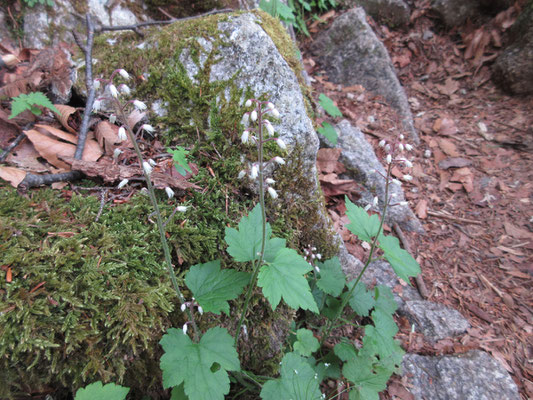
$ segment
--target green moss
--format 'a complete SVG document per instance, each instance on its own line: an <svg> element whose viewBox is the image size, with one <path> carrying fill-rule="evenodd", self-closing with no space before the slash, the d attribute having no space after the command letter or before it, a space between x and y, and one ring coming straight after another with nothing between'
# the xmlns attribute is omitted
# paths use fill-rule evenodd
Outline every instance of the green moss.
<svg viewBox="0 0 533 400"><path fill-rule="evenodd" d="M163 266L163 258L155 227L146 222L152 210L147 198L137 194L128 203L105 208L99 221L94 222L99 206L99 198L76 196L64 200L55 192L48 190L33 191L23 202L11 189L2 189L0 195L7 199L0 204L0 264L9 265L15 273L13 282L1 292L0 310L9 310L0 315L0 359L3 365L4 382L26 382L31 388L15 384L9 390L25 392L49 385L58 385L73 389L93 380L114 381L157 397L160 383L157 362L160 350L157 342L168 327L181 325L180 313L173 314L176 302ZM180 284L190 265L220 258L224 267L247 269L249 265L235 265L225 252L224 231L226 226L234 226L258 201L245 183L235 178L243 167L242 157L255 161L254 150L240 143L242 109L239 102L252 94L235 86L234 77L226 81L209 82L210 71L219 56L218 49L226 44L216 25L229 15L215 15L198 20L179 22L163 28L149 28L143 40L133 33L99 36L95 41L95 77L108 77L115 68L126 68L135 78L136 96L151 105L157 101L165 102L166 115L151 119L161 133L159 140L170 146L177 144L187 147L200 172L192 180L201 190L177 194L177 202L191 206L186 214L178 214L167 225L168 239ZM320 219L319 211L324 205L321 192L310 194L309 188L315 186L314 180L304 176L302 148L295 148L290 156L290 161L274 173L281 199L267 201L267 215L275 236L285 238L290 248L301 249L309 245L316 246L326 259L335 254L338 247L328 222ZM279 368L281 341L296 313L282 306L273 312L258 291L246 320L250 337L241 339L240 350L244 368L262 375L274 374ZM264 26L303 84L294 47L275 20L259 11ZM198 323L204 329L219 323L234 331L235 317L204 315ZM180 61L186 50L197 66L198 73L191 80ZM167 219L176 204L159 195L163 215ZM272 142L266 148L267 157L279 151ZM242 309L241 299L234 303L232 310ZM200 38L208 40L213 46L207 48ZM44 287L31 292L34 287L44 281ZM111 37L117 41L112 45L106 40Z"/></svg>

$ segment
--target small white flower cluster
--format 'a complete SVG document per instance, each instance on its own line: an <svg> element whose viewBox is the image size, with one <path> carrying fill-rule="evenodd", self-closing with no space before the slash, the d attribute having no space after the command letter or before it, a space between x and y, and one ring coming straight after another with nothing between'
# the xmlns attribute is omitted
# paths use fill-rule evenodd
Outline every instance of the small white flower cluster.
<svg viewBox="0 0 533 400"><path fill-rule="evenodd" d="M256 108L250 112L245 113L243 118L245 125L250 121L253 123L257 122L261 125L256 128L247 127L243 132L241 136L241 142L244 144L253 143L261 146L265 143L272 140L276 141L277 145L283 150L288 149L286 144L280 137L274 137L275 131L271 122L264 117L269 113L276 118L280 116L279 112L271 102L262 102L255 99L248 99L245 103L245 107L250 108L255 102ZM272 179L268 178L263 182L266 184L268 194L274 199L278 198L278 194L272 185L276 182ZM249 170L249 175L250 179L255 180L260 176L260 165L257 163L253 163ZM285 164L285 160L281 157L277 156L266 162L269 163L275 163L281 165ZM242 179L247 175L247 171L243 170L238 173L238 179ZM265 138L263 134L263 126L266 130L268 138Z"/></svg>
<svg viewBox="0 0 533 400"><path fill-rule="evenodd" d="M400 134L399 137L400 140L396 142L391 144L387 143L384 139L379 142L379 146L383 148L386 152L385 161L387 165L393 164L397 164L401 167L408 168L412 168L413 166L412 162L408 159L406 157L400 156L400 153L407 152L413 150L413 146L411 144L403 142L404 138L404 134ZM402 179L406 181L412 181L413 177L409 174L404 174ZM392 180L396 183L401 184L398 180Z"/></svg>
<svg viewBox="0 0 533 400"><path fill-rule="evenodd" d="M317 248L310 245L302 251L304 251L304 259L314 268L317 273L321 273L319 267L314 264L318 259L319 262L322 258L321 254L317 252Z"/></svg>
<svg viewBox="0 0 533 400"><path fill-rule="evenodd" d="M192 297L192 301L187 301L183 303L182 303L180 308L182 312L185 312L187 308L190 308L192 312L193 311L195 306L196 307L199 314L202 315L203 313L203 308L196 302L194 297ZM189 321L185 322L185 323L182 328L184 335L188 334L187 333Z"/></svg>

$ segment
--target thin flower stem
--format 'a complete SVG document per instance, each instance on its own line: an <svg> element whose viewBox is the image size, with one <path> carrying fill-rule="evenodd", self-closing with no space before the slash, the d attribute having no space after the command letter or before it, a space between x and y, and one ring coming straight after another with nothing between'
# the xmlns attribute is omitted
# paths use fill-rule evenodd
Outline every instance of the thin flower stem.
<svg viewBox="0 0 533 400"><path fill-rule="evenodd" d="M389 201L385 200L382 216L377 233L372 242L369 255L363 269L362 269L357 278L344 298L338 311L334 319L328 323L328 327L325 335L322 336L321 341L321 346L323 345L329 336L333 328L336 321L340 318L356 287L368 267L373 260L372 258L377 245L378 240L382 230ZM389 162L386 177L385 194L384 198L388 199L389 184L390 184L389 178L391 175L392 167L392 163Z"/></svg>
<svg viewBox="0 0 533 400"><path fill-rule="evenodd" d="M264 176L263 153L263 129L262 120L263 114L261 104L258 102L258 133L259 137L258 144L258 157L259 169L258 173L260 205L262 216L262 234L261 249L259 255L259 259L257 263L253 263L253 272L251 280L248 287L242 312L239 321L235 335L235 347L237 347L239 337L242 325L245 318L251 297L256 284L258 274L264 260L264 254L266 242L266 217L264 191L264 181L263 176Z"/></svg>
<svg viewBox="0 0 533 400"><path fill-rule="evenodd" d="M166 239L164 225L161 213L155 196L155 192L149 175L143 167L143 157L132 130L128 123L123 107L119 100L115 99L114 98L115 108L120 117L123 122L136 153L140 167L144 174L149 195L156 217L156 221L167 267L168 273L174 289L179 299L182 304L187 301L181 292L173 269L169 247ZM193 328L193 333L195 342L199 341L198 330L193 314L187 306L186 313Z"/></svg>

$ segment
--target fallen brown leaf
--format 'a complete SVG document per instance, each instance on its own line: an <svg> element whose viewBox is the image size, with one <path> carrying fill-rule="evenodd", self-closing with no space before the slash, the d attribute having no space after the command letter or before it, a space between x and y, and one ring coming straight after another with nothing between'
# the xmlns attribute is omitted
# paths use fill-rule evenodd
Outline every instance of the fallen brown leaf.
<svg viewBox="0 0 533 400"><path fill-rule="evenodd" d="M22 182L26 175L26 172L16 168L3 166L0 166L0 178L1 178L9 182L15 188Z"/></svg>

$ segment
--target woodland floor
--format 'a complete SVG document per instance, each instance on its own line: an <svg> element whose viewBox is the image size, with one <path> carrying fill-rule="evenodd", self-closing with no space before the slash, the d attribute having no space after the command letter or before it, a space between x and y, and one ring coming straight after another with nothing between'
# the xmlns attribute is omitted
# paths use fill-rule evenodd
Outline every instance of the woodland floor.
<svg viewBox="0 0 533 400"><path fill-rule="evenodd" d="M474 33L496 36L502 32L493 32L494 20L482 25L465 27L462 33L441 31L420 6L408 30L391 31L373 22L373 27L388 49L408 96L421 142L414 150L414 180L403 185L407 198L424 226L425 235L404 232L413 254L421 265L429 300L445 304L460 311L473 326L466 334L453 340L447 339L431 345L419 334L412 334L409 321L400 318L400 339L407 351L427 355L455 354L474 349L483 349L499 360L511 374L524 400L533 397L533 228L533 97L509 97L490 81L490 63L499 52L498 48L485 41L482 49L473 42ZM315 94L324 93L334 100L346 118L362 130L380 153L377 143L380 139L395 140L399 134L397 116L382 100L358 86L344 88L331 83L305 51L312 38L299 37L304 64L312 80ZM363 260L366 250L343 229L344 195L327 195L329 211L346 241L347 249ZM412 399L405 388L408 384L396 378L382 398ZM340 13L330 12L324 17L329 23ZM312 26L309 30L314 34L328 25ZM422 40L429 29L434 33L430 39Z"/></svg>
<svg viewBox="0 0 533 400"><path fill-rule="evenodd" d="M426 355L457 354L473 349L483 349L499 360L510 373L519 388L522 399L533 398L533 299L531 295L533 278L533 97L509 97L490 81L490 61L500 50L493 46L477 49L466 35L480 27L465 27L462 39L458 32L439 31L435 21L422 12L412 23L408 31L392 31L371 21L373 28L388 49L407 94L421 143L414 151L414 180L403 185L406 197L423 225L426 234L404 232L414 256L420 264L429 300L456 308L473 326L461 338L442 340L435 345L425 342L421 334L411 334L408 319L400 319L400 338L408 351ZM324 93L335 101L345 117L364 132L379 154L378 140L394 141L399 135L397 117L384 101L359 87L346 88L331 83L305 50L313 38L303 38L301 44L305 66L312 80L315 94ZM338 225L350 251L361 259L365 259L365 249L346 235L342 217ZM399 380L392 383L383 398L412 399ZM328 208L333 218L344 213L343 196L328 196ZM484 34L492 29L494 21L489 21L476 32ZM427 30L434 32L431 40L421 40ZM467 60L464 56L477 51L479 58ZM325 27L311 29L313 35Z"/></svg>

